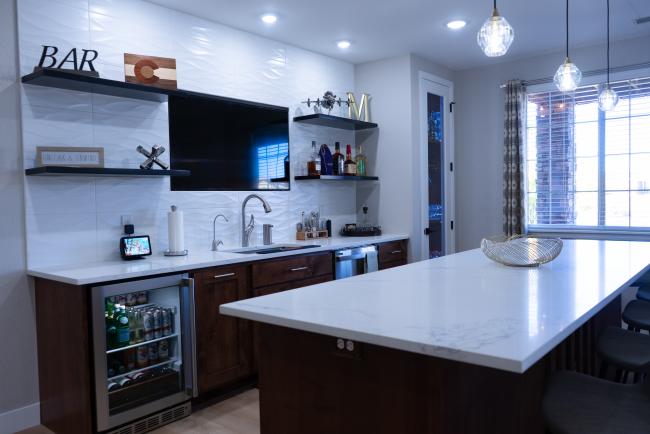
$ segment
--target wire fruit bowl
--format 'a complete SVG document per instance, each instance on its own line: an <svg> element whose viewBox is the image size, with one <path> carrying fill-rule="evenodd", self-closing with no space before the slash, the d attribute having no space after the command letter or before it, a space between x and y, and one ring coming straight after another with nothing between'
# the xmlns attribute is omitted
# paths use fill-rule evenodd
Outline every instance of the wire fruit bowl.
<svg viewBox="0 0 650 434"><path fill-rule="evenodd" d="M533 267L550 262L558 256L562 250L563 246L562 240L558 238L531 238L519 235L509 237L503 237L484 238L481 242L481 250L486 256L494 261L508 266L521 267Z"/></svg>

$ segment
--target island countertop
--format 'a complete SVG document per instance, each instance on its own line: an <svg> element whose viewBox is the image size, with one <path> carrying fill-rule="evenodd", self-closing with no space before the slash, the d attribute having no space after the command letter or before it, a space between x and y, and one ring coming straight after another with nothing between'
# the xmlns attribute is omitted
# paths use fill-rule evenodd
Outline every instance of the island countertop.
<svg viewBox="0 0 650 434"><path fill-rule="evenodd" d="M565 240L562 252L554 261L536 268L513 268L492 262L477 249L378 272L222 305L221 313L251 320L463 362L519 373L523 373L650 269L650 242Z"/></svg>

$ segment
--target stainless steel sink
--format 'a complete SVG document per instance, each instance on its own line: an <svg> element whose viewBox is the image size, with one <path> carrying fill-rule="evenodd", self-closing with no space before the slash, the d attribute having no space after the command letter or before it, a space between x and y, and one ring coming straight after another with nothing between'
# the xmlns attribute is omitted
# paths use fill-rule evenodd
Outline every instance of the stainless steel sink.
<svg viewBox="0 0 650 434"><path fill-rule="evenodd" d="M309 245L287 244L282 244L280 245L276 245L260 247L249 248L245 248L232 250L224 250L225 252L245 254L268 254L307 249L320 247L320 245Z"/></svg>

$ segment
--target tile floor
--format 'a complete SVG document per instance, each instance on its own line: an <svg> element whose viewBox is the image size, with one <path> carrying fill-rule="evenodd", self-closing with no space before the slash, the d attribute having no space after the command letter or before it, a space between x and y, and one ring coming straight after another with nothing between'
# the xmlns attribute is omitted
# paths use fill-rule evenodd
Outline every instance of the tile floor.
<svg viewBox="0 0 650 434"><path fill-rule="evenodd" d="M208 407L194 412L191 416L151 432L155 434L260 434L259 413L259 394L257 389L253 389ZM39 426L22 431L16 434L53 434L48 429Z"/></svg>

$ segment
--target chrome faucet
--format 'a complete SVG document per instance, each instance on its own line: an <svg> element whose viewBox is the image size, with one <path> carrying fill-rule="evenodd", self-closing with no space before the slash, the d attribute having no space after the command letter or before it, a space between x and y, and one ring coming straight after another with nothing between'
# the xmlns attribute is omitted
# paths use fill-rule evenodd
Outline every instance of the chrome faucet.
<svg viewBox="0 0 650 434"><path fill-rule="evenodd" d="M260 196L256 194L251 194L245 198L242 204L241 214L242 216L242 247L248 247L249 245L250 234L251 234L254 228L255 224L254 220L254 216L252 213L248 225L246 224L245 209L247 204L250 199L255 198L261 201L264 208L265 213L270 213L272 210L270 204L264 199Z"/></svg>
<svg viewBox="0 0 650 434"><path fill-rule="evenodd" d="M218 251L220 245L224 245L223 244L222 240L216 240L216 222L219 217L221 217L226 221L224 222L228 222L228 219L223 214L219 214L214 218L213 223L213 234L212 247L212 251Z"/></svg>

